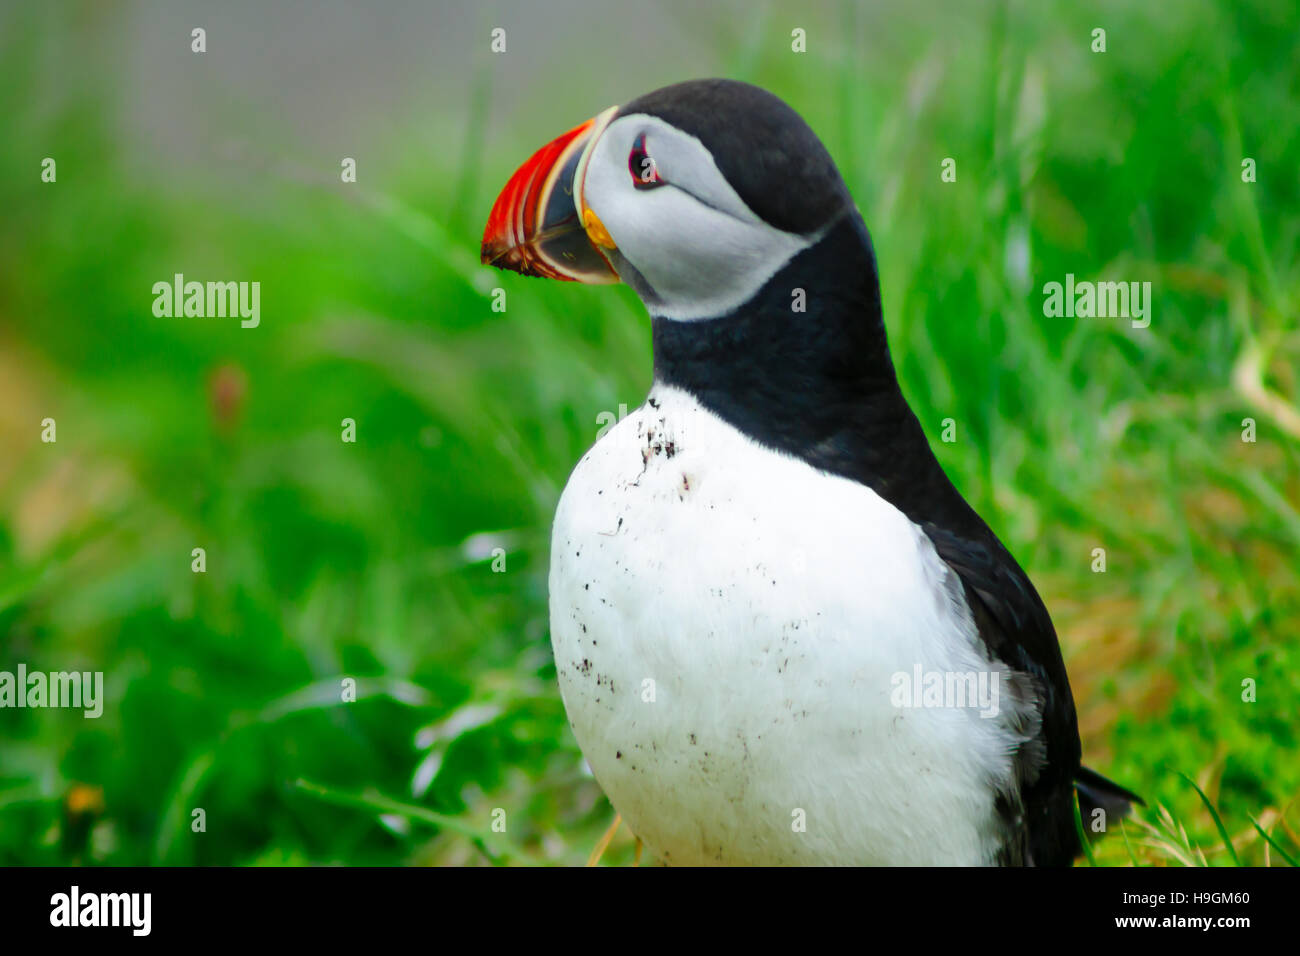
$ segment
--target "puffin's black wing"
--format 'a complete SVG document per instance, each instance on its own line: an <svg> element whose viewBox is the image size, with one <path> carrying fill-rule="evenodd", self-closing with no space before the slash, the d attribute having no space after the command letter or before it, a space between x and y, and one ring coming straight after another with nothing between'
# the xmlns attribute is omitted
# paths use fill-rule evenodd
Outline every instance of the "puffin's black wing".
<svg viewBox="0 0 1300 956"><path fill-rule="evenodd" d="M1086 833L1097 809L1105 810L1107 823L1121 818L1141 798L1082 765L1075 709L1059 644L1050 616L1027 575L988 527L953 489L949 495L940 494L930 501L946 501L947 507L967 514L948 516L952 524L921 523L940 556L961 578L979 634L992 655L1029 680L1027 689L1039 702L1040 727L1024 728L1033 735L1017 752L1016 765L1021 807L1007 805L1003 808L1013 835L1004 851L1005 862L1044 866L1069 865L1082 850L1074 820L1073 797L1077 788ZM945 476L933 484L952 486ZM963 529L964 534L949 529L954 525Z"/></svg>
<svg viewBox="0 0 1300 956"><path fill-rule="evenodd" d="M1002 806L1012 837L1004 851L1004 863L1069 866L1080 849L1072 808L1075 775L1080 768L1081 751L1075 709L1059 645L1050 616L1025 573L982 521L969 511L984 533L971 535L966 521L966 536L927 520L920 524L941 557L960 577L979 634L991 655L1025 678L1019 692L1032 694L1038 703L1039 726L1024 728L1030 738L1016 753L1016 776L1020 791Z"/></svg>

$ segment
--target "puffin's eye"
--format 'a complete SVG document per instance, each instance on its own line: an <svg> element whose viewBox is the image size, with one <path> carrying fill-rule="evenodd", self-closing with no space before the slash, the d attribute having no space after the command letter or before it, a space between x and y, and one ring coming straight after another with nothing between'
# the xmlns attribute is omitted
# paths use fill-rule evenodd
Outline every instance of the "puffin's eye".
<svg viewBox="0 0 1300 956"><path fill-rule="evenodd" d="M654 159L647 154L645 143L646 135L643 133L638 136L633 145L628 160L629 170L631 174L634 188L641 189L651 189L666 184L665 180L660 176Z"/></svg>

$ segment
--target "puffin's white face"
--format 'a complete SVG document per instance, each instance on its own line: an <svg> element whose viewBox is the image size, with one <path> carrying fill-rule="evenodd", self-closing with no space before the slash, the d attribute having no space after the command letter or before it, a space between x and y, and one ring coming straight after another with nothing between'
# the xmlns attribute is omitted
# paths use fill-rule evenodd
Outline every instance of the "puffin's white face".
<svg viewBox="0 0 1300 956"><path fill-rule="evenodd" d="M591 241L605 249L611 265L637 291L652 314L680 321L722 316L749 299L791 258L815 239L774 228L755 214L732 188L701 141L654 116L637 113L615 118L596 131L577 167L573 198Z"/></svg>

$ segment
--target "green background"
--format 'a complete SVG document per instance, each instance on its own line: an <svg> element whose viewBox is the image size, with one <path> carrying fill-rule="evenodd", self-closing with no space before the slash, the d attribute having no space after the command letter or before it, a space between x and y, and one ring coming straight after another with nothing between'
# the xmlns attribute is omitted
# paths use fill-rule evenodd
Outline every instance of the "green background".
<svg viewBox="0 0 1300 956"><path fill-rule="evenodd" d="M716 74L760 83L790 101L829 145L875 237L892 350L906 391L949 474L1026 567L1053 613L1073 680L1087 763L1144 794L1150 805L1097 848L1099 864L1280 864L1299 855L1300 591L1300 268L1300 30L1294 2L885 4L628 2L547 4L61 3L13 5L0 23L0 669L103 670L107 701L98 721L64 710L0 710L0 863L583 863L614 817L568 731L550 663L546 603L547 534L560 488L610 412L640 404L650 380L648 319L628 288L581 288L495 273L477 264L478 239L495 193L531 150L607 106L675 80ZM241 330L237 319L155 318L151 286L180 272L193 279L261 282L261 327ZM1152 282L1151 328L1120 320L1045 318L1041 287L1070 273L1078 279ZM603 862L631 862L634 840L622 828ZM340 182L341 158L357 159L358 183ZM489 52L491 28L507 30L507 53ZM207 29L207 53L190 51L192 27ZM342 678L356 678L358 700L340 703ZM57 420L57 443L41 442L42 419ZM807 30L807 53L791 52L793 28ZM940 182L943 158L956 159L957 182ZM207 573L191 573L194 547L206 549ZM57 160L57 182L40 181L44 157ZM944 418L956 421L957 442L939 442ZM340 441L342 419L356 420L356 443ZM1106 28L1106 52L1091 52L1095 27Z"/></svg>

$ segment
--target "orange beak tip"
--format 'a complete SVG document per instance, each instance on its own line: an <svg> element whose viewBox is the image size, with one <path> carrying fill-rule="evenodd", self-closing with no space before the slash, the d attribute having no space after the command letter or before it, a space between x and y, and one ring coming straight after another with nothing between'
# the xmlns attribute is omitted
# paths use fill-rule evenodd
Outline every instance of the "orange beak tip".
<svg viewBox="0 0 1300 956"><path fill-rule="evenodd" d="M539 149L513 173L492 206L480 246L480 261L484 264L530 276L594 283L619 281L616 272L587 229L575 201L575 178L578 167L614 112L613 107L594 119L588 120Z"/></svg>

